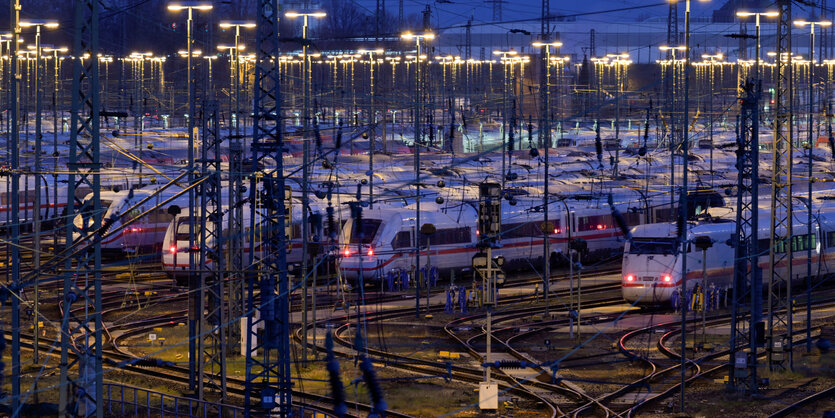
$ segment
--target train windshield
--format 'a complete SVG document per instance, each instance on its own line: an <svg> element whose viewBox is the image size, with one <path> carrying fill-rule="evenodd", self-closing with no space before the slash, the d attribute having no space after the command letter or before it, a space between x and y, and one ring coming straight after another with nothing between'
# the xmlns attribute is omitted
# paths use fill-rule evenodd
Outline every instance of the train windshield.
<svg viewBox="0 0 835 418"><path fill-rule="evenodd" d="M177 231L176 229L175 240L178 241L190 241L190 230L189 225L190 217L182 217L178 219ZM199 239L199 232L195 229L195 240ZM199 222L195 219L195 226L196 228Z"/></svg>
<svg viewBox="0 0 835 418"><path fill-rule="evenodd" d="M362 219L360 227L355 220L351 230L350 243L355 244L370 244L375 236L382 222L380 219Z"/></svg>
<svg viewBox="0 0 835 418"><path fill-rule="evenodd" d="M630 254L650 254L671 255L675 254L676 246L676 238L633 238L628 249Z"/></svg>

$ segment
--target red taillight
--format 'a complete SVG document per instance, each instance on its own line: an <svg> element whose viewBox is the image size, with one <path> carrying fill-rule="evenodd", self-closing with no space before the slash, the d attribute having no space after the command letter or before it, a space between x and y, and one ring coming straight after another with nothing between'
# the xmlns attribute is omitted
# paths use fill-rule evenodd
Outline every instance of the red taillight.
<svg viewBox="0 0 835 418"><path fill-rule="evenodd" d="M634 276L632 275L627 275L626 277L626 281L629 282L635 281L634 280Z"/></svg>
<svg viewBox="0 0 835 418"><path fill-rule="evenodd" d="M141 232L142 230L143 229L136 227L132 227L134 228L130 228L130 232Z"/></svg>
<svg viewBox="0 0 835 418"><path fill-rule="evenodd" d="M560 229L559 228L555 228L554 230L554 234L558 234L560 233Z"/></svg>
<svg viewBox="0 0 835 418"><path fill-rule="evenodd" d="M479 236L480 234L480 232L477 228L476 230L476 235Z"/></svg>
<svg viewBox="0 0 835 418"><path fill-rule="evenodd" d="M370 258L371 257L374 255L374 251L373 248L369 248L367 254Z"/></svg>
<svg viewBox="0 0 835 418"><path fill-rule="evenodd" d="M663 277L663 281L667 283L671 282L672 279L670 275L664 275Z"/></svg>
<svg viewBox="0 0 835 418"><path fill-rule="evenodd" d="M605 229L605 225L599 224L598 223L597 228L598 230L602 230Z"/></svg>
<svg viewBox="0 0 835 418"><path fill-rule="evenodd" d="M175 254L177 253L177 247L174 245L172 245L169 249L170 253Z"/></svg>
<svg viewBox="0 0 835 418"><path fill-rule="evenodd" d="M347 248L344 252L344 256L348 257L350 254L350 250L348 249Z"/></svg>

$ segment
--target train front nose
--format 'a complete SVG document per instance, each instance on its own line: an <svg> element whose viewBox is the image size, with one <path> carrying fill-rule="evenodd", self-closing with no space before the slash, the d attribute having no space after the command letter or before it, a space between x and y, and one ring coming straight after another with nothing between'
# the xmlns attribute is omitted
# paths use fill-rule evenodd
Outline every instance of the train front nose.
<svg viewBox="0 0 835 418"><path fill-rule="evenodd" d="M370 278L375 272L378 261L378 257L375 251L372 247L364 247L361 254L357 249L343 249L340 254L339 267L342 273L343 277L349 280L357 280L361 270L364 278Z"/></svg>
<svg viewBox="0 0 835 418"><path fill-rule="evenodd" d="M654 304L653 305L670 303L675 281L671 275L667 274L648 273L644 274L638 273L628 273L623 276L622 281L622 295L625 301L638 305Z"/></svg>

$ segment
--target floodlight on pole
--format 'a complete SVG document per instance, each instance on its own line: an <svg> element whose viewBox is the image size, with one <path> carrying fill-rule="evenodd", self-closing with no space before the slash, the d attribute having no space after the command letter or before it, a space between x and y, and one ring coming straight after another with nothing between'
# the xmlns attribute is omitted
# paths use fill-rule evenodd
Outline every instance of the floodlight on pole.
<svg viewBox="0 0 835 418"><path fill-rule="evenodd" d="M754 68L755 79L759 80L759 70L761 50L761 40L760 21L761 17L779 17L779 11L752 12L744 11L738 11L736 14L737 17L755 17L756 42L755 59L754 63L755 69Z"/></svg>
<svg viewBox="0 0 835 418"><path fill-rule="evenodd" d="M187 60L187 80L188 114L187 122L188 138L187 163L188 181L190 185L194 180L195 146L196 142L195 133L196 98L194 85L193 50L194 39L193 14L194 10L207 11L213 8L212 3L205 1L179 1L169 3L167 9L173 11L187 10L187 48L184 54ZM200 401L203 397L203 370L202 365L198 365L198 352L202 352L202 338L200 334L203 312L202 303L196 303L189 311L188 325L189 331L189 389L197 391ZM197 289L199 280L193 276L189 278L191 297L200 299L201 289ZM189 219L189 248L193 248L195 244L195 219L192 215ZM196 198L194 188L189 188L188 197L190 209L194 209L193 204ZM193 270L196 265L194 252L189 252L189 264Z"/></svg>
<svg viewBox="0 0 835 418"><path fill-rule="evenodd" d="M35 144L34 173L41 173L42 146L41 121L42 105L41 76L41 28L55 29L59 27L58 21L53 20L37 19L21 20L18 25L23 28L35 27L36 31L35 40L35 67L34 88L36 95L35 138ZM33 262L35 266L40 266L41 242L40 236L41 228L41 212L37 209L34 213L33 231L34 251ZM33 331L35 336L33 358L35 362L39 362L38 344L39 324L39 297L38 280L34 284L34 300ZM34 208L42 208L41 195L41 176L36 174L34 191L35 195L34 202ZM28 149L28 140L26 145Z"/></svg>
<svg viewBox="0 0 835 418"><path fill-rule="evenodd" d="M172 3L168 4L167 9L172 11L191 10L202 10L204 11L213 9L213 6L211 2L193 1L186 1L184 2L180 2Z"/></svg>
<svg viewBox="0 0 835 418"><path fill-rule="evenodd" d="M303 152L302 181L304 186L302 192L302 261L301 266L302 288L302 318L303 326L307 327L307 305L308 283L307 277L309 252L309 229L308 214L310 210L309 195L310 159L310 102L311 66L309 60L309 46L307 41L309 37L309 18L326 18L326 13L322 11L313 11L303 12L292 11L284 13L287 18L303 17L302 37L303 41L302 45L303 101ZM306 332L302 336L302 355L303 361L307 361L307 342L308 336Z"/></svg>

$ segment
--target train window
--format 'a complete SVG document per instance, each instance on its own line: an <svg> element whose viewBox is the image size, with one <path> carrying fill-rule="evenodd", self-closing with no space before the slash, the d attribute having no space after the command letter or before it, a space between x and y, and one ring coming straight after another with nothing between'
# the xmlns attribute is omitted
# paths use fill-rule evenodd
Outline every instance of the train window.
<svg viewBox="0 0 835 418"><path fill-rule="evenodd" d="M412 247L412 243L410 231L399 231L395 236L391 243L393 249L408 248Z"/></svg>
<svg viewBox="0 0 835 418"><path fill-rule="evenodd" d="M534 222L527 222L525 223L520 223L506 224L502 225L502 238L509 239L529 238L542 236L543 234L538 223Z"/></svg>
<svg viewBox="0 0 835 418"><path fill-rule="evenodd" d="M816 246L816 238L815 234L809 235L803 234L805 235L793 236L792 239L792 252L805 251L809 249L814 249Z"/></svg>
<svg viewBox="0 0 835 418"><path fill-rule="evenodd" d="M148 216L148 222L153 223L169 223L173 218L173 216L169 214L167 210L162 208L150 212Z"/></svg>
<svg viewBox="0 0 835 418"><path fill-rule="evenodd" d="M828 231L830 232L826 232L826 237L827 247L830 248L835 247L835 231Z"/></svg>
<svg viewBox="0 0 835 418"><path fill-rule="evenodd" d="M613 223L612 216L608 214L604 215L598 215L583 217L578 218L578 224L577 228L578 232L600 230L608 229L613 227Z"/></svg>
<svg viewBox="0 0 835 418"><path fill-rule="evenodd" d="M627 227L628 228L641 224L641 218L640 213L632 212L626 212L622 214Z"/></svg>
<svg viewBox="0 0 835 418"><path fill-rule="evenodd" d="M661 223L662 222L670 222L674 220L673 211L671 208L667 207L655 208L655 222Z"/></svg>
<svg viewBox="0 0 835 418"><path fill-rule="evenodd" d="M452 244L469 243L471 240L470 227L463 227L461 228L450 228L437 230L436 233L431 236L431 243L438 245ZM426 236L421 236L421 247L425 247L427 244Z"/></svg>
<svg viewBox="0 0 835 418"><path fill-rule="evenodd" d="M629 253L639 255L643 254L656 255L673 255L676 251L676 238L633 238L633 239L629 248Z"/></svg>
<svg viewBox="0 0 835 418"><path fill-rule="evenodd" d="M355 220L351 232L350 243L355 244L370 244L375 236L382 222L380 219L363 219L360 223L361 227L360 228Z"/></svg>
<svg viewBox="0 0 835 418"><path fill-rule="evenodd" d="M178 221L178 225L175 237L176 241L190 241L189 218L187 217L181 217ZM195 240L198 240L199 234L195 230ZM195 225L197 225L197 221L195 221Z"/></svg>

